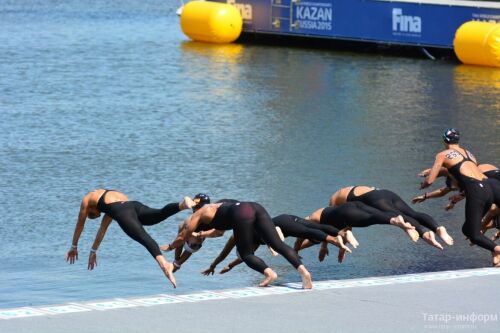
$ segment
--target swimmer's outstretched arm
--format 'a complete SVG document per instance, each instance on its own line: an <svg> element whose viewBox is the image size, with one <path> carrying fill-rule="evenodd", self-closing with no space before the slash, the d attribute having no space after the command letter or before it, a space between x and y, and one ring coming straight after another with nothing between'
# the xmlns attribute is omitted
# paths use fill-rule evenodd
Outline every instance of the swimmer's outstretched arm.
<svg viewBox="0 0 500 333"><path fill-rule="evenodd" d="M102 219L101 224L96 235L96 237L91 249L89 256L88 264L88 268L89 270L93 270L96 265L97 267L97 259L96 252L98 249L112 220L111 216L105 215L104 215Z"/></svg>
<svg viewBox="0 0 500 333"><path fill-rule="evenodd" d="M448 176L448 171L445 167L441 167L440 172L439 170L438 177ZM429 174L431 170L431 168L429 168L421 171L418 175L419 176L423 177L427 177Z"/></svg>
<svg viewBox="0 0 500 333"><path fill-rule="evenodd" d="M182 252L179 256L180 257L176 257L173 263L174 267L174 272L181 268L181 265L184 263L191 257L192 253L191 253L187 251L182 251L182 248L177 248L176 251L177 253L178 249L181 253Z"/></svg>
<svg viewBox="0 0 500 333"><path fill-rule="evenodd" d="M220 274L224 274L230 271L231 269L240 264L243 262L240 258L237 258L231 262L220 271Z"/></svg>
<svg viewBox="0 0 500 333"><path fill-rule="evenodd" d="M500 208L493 204L489 211L486 214L483 218L482 222L481 231L483 234L488 230L495 227L495 226L492 220L496 217L500 215Z"/></svg>
<svg viewBox="0 0 500 333"><path fill-rule="evenodd" d="M235 247L236 242L235 241L234 235L232 235L228 240L220 253L212 263L209 268L201 272L203 273L201 274L208 275L212 274L213 276L216 266L226 258L234 247Z"/></svg>
<svg viewBox="0 0 500 333"><path fill-rule="evenodd" d="M225 231L223 230L213 229L209 229L211 230L197 232L196 234L194 231L192 235L195 236L201 240L207 238L214 238L223 236Z"/></svg>
<svg viewBox="0 0 500 333"><path fill-rule="evenodd" d="M422 194L417 196L412 199L412 203L419 203L425 201L426 199L443 197L452 191L453 191L457 190L452 188L447 187L443 187L436 190Z"/></svg>
<svg viewBox="0 0 500 333"><path fill-rule="evenodd" d="M421 183L421 189L429 187L436 179L439 174L441 170L441 168L445 159L445 154L442 152L436 155L434 164L425 180Z"/></svg>
<svg viewBox="0 0 500 333"><path fill-rule="evenodd" d="M465 198L465 194L462 192L450 196L449 199L448 197L449 202L445 208L447 210L454 208L455 204L459 202Z"/></svg>
<svg viewBox="0 0 500 333"><path fill-rule="evenodd" d="M200 223L201 211L203 211L203 208L201 208L186 219L183 226L182 230L178 234L174 240L174 241L170 243L166 246L161 246L160 249L164 251L169 251L177 248L182 246L186 240L188 240L191 235L196 229Z"/></svg>
<svg viewBox="0 0 500 333"><path fill-rule="evenodd" d="M67 253L66 257L66 261L72 264L78 259L78 253L77 248L79 239L83 231L86 219L88 215L89 195L86 195L81 202L80 209L77 220L73 236L71 248Z"/></svg>
<svg viewBox="0 0 500 333"><path fill-rule="evenodd" d="M160 249L166 251L174 249L182 246L189 238L202 222L202 218L207 221L211 221L214 217L218 207L221 205L219 204L207 204L199 209L186 219L182 232L178 234L174 241L168 245L160 247Z"/></svg>
<svg viewBox="0 0 500 333"><path fill-rule="evenodd" d="M231 269L240 264L244 262L243 261L241 258L236 258L226 266L218 273L223 274L224 274L230 271ZM254 252L257 250L260 245L258 244L257 243L254 247Z"/></svg>

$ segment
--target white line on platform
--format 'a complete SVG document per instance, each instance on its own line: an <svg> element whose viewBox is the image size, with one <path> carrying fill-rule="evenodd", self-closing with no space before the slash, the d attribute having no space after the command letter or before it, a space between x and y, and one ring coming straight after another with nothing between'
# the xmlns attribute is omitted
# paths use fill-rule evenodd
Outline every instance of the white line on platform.
<svg viewBox="0 0 500 333"><path fill-rule="evenodd" d="M267 288L252 287L214 291L202 291L190 294L180 295L173 295L161 294L141 297L121 298L99 301L75 302L59 305L32 307L23 307L7 309L0 309L0 319L9 319L53 315L91 311L102 311L143 306L150 306L189 302L195 302L225 299L234 299L248 297L254 297L299 292L310 292L300 289L301 283L287 283L280 286L274 286ZM414 283L492 275L500 275L500 268L481 268L477 269L401 275L397 276L377 277L343 280L315 281L313 290L341 289L346 288L380 286L384 285Z"/></svg>

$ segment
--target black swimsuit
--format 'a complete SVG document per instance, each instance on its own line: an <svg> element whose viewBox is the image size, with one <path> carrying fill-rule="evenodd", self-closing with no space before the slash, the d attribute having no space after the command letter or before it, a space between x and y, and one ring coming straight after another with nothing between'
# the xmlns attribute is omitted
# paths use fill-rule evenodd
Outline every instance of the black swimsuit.
<svg viewBox="0 0 500 333"><path fill-rule="evenodd" d="M465 207L465 221L461 230L469 239L473 243L488 250L493 251L496 245L495 243L480 232L482 218L486 211L490 208L492 203L500 204L500 182L495 179L478 180L474 178L466 176L460 172L460 168L463 163L467 161L474 163L469 156L465 149L466 156L457 151L464 159L447 170L457 181L461 189L464 189L466 202Z"/></svg>
<svg viewBox="0 0 500 333"><path fill-rule="evenodd" d="M376 224L390 224L390 219L396 215L386 212L384 212L358 201L353 202L347 202L341 206L323 208L320 219L320 224L331 225L341 230L347 227L367 227Z"/></svg>
<svg viewBox="0 0 500 333"><path fill-rule="evenodd" d="M234 203L223 203L218 209L213 219L209 225L214 228L220 230L233 230L237 249L241 259L251 268L262 273L268 267L265 262L254 254L254 246L261 240L270 246L284 257L296 268L302 264L298 254L290 247L286 243L282 242L268 213L260 204L253 202L238 202Z"/></svg>
<svg viewBox="0 0 500 333"><path fill-rule="evenodd" d="M175 214L180 211L178 203L171 203L160 209L154 209L144 205L137 201L122 201L105 204L105 197L108 192L112 192L114 190L105 190L98 201L97 208L100 212L104 213L116 221L125 233L130 237L144 246L150 253L154 257L162 254L158 245L144 229L143 225L154 225L164 220L170 216Z"/></svg>
<svg viewBox="0 0 500 333"><path fill-rule="evenodd" d="M423 226L435 232L437 231L438 225L436 221L429 215L424 213L413 210L409 205L405 203L403 199L395 193L391 191L377 188L357 197L354 193L354 189L357 187L353 187L347 197L347 202L362 202L367 205L385 212L391 212L395 216L400 215L415 228L421 237L426 231Z"/></svg>

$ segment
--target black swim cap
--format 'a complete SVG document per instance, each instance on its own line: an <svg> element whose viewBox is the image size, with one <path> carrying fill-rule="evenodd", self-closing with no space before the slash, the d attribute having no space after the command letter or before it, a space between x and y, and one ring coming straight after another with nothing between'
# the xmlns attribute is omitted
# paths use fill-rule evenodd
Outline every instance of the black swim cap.
<svg viewBox="0 0 500 333"><path fill-rule="evenodd" d="M210 203L210 197L206 194L202 193L198 193L194 198L193 200L196 204L193 208L193 210L198 209L205 205Z"/></svg>
<svg viewBox="0 0 500 333"><path fill-rule="evenodd" d="M448 144L456 144L458 143L460 138L460 134L458 130L454 128L449 128L444 132L443 137L444 142Z"/></svg>

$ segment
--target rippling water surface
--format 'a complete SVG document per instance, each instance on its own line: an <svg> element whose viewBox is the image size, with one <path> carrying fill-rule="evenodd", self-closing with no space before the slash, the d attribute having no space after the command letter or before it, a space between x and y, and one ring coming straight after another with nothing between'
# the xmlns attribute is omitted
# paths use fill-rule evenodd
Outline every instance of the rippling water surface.
<svg viewBox="0 0 500 333"><path fill-rule="evenodd" d="M0 5L0 308L124 296L174 293L255 285L261 276L243 265L224 276L205 277L198 273L208 267L228 237L211 240L176 275L180 287L173 291L147 252L112 224L99 250L97 270L86 270L87 255L99 224L89 220L79 243L80 258L76 265L67 265L63 259L71 241L82 195L95 188L115 188L154 208L199 192L208 192L214 199L226 197L261 202L273 216L284 212L303 216L328 203L329 196L340 187L354 184L372 185L393 190L408 200L419 191L418 171L432 164L435 152L442 148L440 136L444 129L453 125L462 131L463 145L472 150L481 162L500 164L497 130L500 122L500 70L466 66L450 62L292 47L249 45L208 45L191 42L181 33L175 12L178 1L44 1L4 0ZM333 255L324 263L317 263L317 248L303 251L304 260L316 280L383 275L489 266L489 253L467 245L460 231L463 214L463 203L450 213L443 211L445 200L435 200L417 206L444 224L456 240L456 245L441 252L421 243L413 244L396 228L378 226L355 231L362 246L340 266ZM147 230L161 244L173 240L177 224L188 215L183 213ZM263 249L258 252L279 272L281 282L298 281L298 276L283 258L271 258Z"/></svg>

